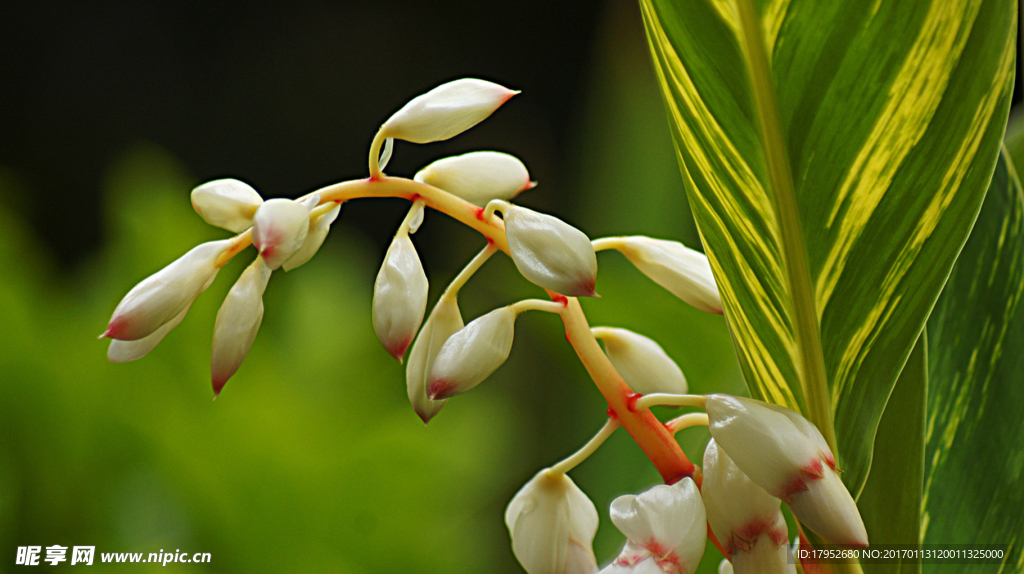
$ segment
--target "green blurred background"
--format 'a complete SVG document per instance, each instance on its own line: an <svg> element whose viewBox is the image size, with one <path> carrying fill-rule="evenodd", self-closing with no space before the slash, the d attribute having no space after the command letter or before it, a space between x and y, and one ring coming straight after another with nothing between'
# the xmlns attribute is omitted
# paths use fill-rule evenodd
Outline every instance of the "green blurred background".
<svg viewBox="0 0 1024 574"><path fill-rule="evenodd" d="M460 2L428 7L409 2L331 4L311 1L282 6L146 2L81 5L12 4L0 38L0 73L9 80L0 98L0 375L0 573L12 570L17 545L96 545L98 558L91 571L152 571L159 566L100 565L99 552L211 552L210 565L168 565L166 572L519 572L502 519L506 503L526 480L582 445L603 424L605 405L550 315L528 314L519 319L512 357L485 385L450 402L426 429L407 404L403 369L378 346L370 322L372 286L380 260L406 206L400 201L358 201L347 204L319 256L296 272L275 274L267 291L265 321L251 354L215 403L207 372L213 320L222 298L253 252L233 260L174 332L150 356L126 366L106 363L106 344L95 340L121 296L137 282L200 242L226 236L193 214L187 194L199 182L229 175L252 182L266 197L299 195L322 184L365 175L366 148L376 126L410 97L453 77L479 75L524 91L486 123L452 141L432 146L397 145L389 173L407 176L432 159L476 149L499 149L521 156L541 184L519 202L560 216L595 237L631 233L676 239L698 248L636 6L631 2L525 2L516 8ZM592 324L626 327L655 338L682 367L694 392L744 392L723 318L693 310L638 273L617 253L603 253L597 288L603 298L583 302ZM597 506L603 520L594 548L602 564L615 556L624 540L608 520L608 505L616 495L638 492L659 481L656 471L622 431L571 475ZM484 242L443 215L430 213L415 240L431 281L431 302ZM460 303L467 320L500 305L539 294L504 257L496 257L464 288ZM708 435L700 428L679 434L685 451L698 462ZM711 548L701 570L715 572L719 555Z"/></svg>

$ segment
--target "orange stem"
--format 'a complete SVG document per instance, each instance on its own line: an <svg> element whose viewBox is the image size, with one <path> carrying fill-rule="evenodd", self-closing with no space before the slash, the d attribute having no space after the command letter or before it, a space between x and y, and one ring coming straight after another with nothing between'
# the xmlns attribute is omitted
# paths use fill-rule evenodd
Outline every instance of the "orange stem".
<svg viewBox="0 0 1024 574"><path fill-rule="evenodd" d="M670 431L648 410L635 410L635 402L639 395L628 386L612 365L592 334L585 315L577 299L548 291L553 300L562 302L566 307L565 312L559 314L564 324L567 338L609 406L609 415L616 417L655 466L667 484L672 484L686 477L693 477L699 488L701 481L700 469L690 462ZM377 178L347 181L322 188L303 197L319 194L321 204L360 198L400 197L411 201L422 200L426 206L446 214L479 232L499 249L508 254L509 249L503 221L496 217L484 218L484 209L435 187L403 178L383 176ZM237 237L237 244L217 262L222 265L251 242L251 232L246 232Z"/></svg>

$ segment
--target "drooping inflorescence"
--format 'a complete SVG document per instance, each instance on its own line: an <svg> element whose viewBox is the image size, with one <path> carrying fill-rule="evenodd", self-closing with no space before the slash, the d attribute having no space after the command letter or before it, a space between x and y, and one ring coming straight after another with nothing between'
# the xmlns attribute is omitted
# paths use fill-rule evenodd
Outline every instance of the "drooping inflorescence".
<svg viewBox="0 0 1024 574"><path fill-rule="evenodd" d="M590 327L576 298L596 296L597 251L616 249L651 279L697 309L722 315L722 304L708 257L677 242L640 236L612 237L591 241L583 232L558 218L510 203L518 194L535 186L525 165L512 155L488 150L434 161L409 179L383 175L395 139L421 144L448 139L482 121L518 92L484 80L464 79L446 83L410 101L383 124L370 147L370 178L333 184L297 199L263 199L251 186L233 179L211 181L192 190L192 206L207 223L236 233L236 237L201 244L133 288L118 305L102 337L111 339L107 357L113 362L135 361L150 352L184 317L195 300L215 280L220 267L251 244L259 253L233 285L219 310L213 330L211 377L215 397L239 368L257 336L264 312L263 295L273 271L294 269L310 260L322 245L345 200L367 197L401 197L413 202L385 256L374 286L372 321L376 335L387 352L406 365L407 392L415 413L427 424L449 399L481 384L505 362L513 345L516 317L524 311L545 311L560 316L570 343L609 404L609 421L582 450L536 475L512 500L505 515L515 555L529 574L594 573L599 569L591 545L599 520L593 504L566 474L591 454L619 427L626 429L669 483L612 502L611 519L628 541L602 573L693 573L703 554L708 533L739 573L794 572L787 555L788 532L779 507L784 501L802 524L830 543L866 546L867 536L857 508L838 475L834 455L815 426L794 411L758 401L724 395L689 395L682 370L655 341L623 328ZM488 242L453 281L427 315L428 281L411 238L423 221L425 207L441 211L480 232ZM549 298L516 301L465 323L457 302L459 290L499 250L509 255L522 276L545 290ZM713 440L704 453L704 478L675 441L674 433L697 424L709 427ZM662 424L649 410L654 404L704 408Z"/></svg>

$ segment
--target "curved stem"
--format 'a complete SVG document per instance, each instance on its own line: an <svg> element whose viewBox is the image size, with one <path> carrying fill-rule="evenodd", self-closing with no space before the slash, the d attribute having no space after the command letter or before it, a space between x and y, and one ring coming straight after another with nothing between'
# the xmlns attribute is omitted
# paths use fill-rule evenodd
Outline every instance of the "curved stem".
<svg viewBox="0 0 1024 574"><path fill-rule="evenodd" d="M512 205L508 202L503 200L495 199L487 203L482 215L484 219L493 219L496 211L500 211L504 214Z"/></svg>
<svg viewBox="0 0 1024 574"><path fill-rule="evenodd" d="M699 486L700 478L699 469L688 459L670 432L649 410L636 408L635 401L638 395L627 385L611 363L592 334L585 315L577 299L548 291L549 297L565 306L560 315L566 330L566 336L593 381L608 403L610 414L614 416L656 467L666 483L671 484L691 475ZM497 249L509 254L509 248L503 221L498 217L484 218L484 209L435 187L408 179L381 175L378 179L352 180L324 187L306 195L319 194L321 203L338 202L359 198L399 197L414 201L421 198L426 206L446 214L482 234ZM239 251L251 243L251 231L238 235ZM225 262L232 257L233 253L223 258Z"/></svg>
<svg viewBox="0 0 1024 574"><path fill-rule="evenodd" d="M486 246L474 257L452 281L445 290L440 298L455 298L462 287L482 266L497 250L493 243L488 242Z"/></svg>
<svg viewBox="0 0 1024 574"><path fill-rule="evenodd" d="M675 434L684 429L696 426L709 426L709 416L705 413L689 413L668 421L666 425L671 433Z"/></svg>
<svg viewBox="0 0 1024 574"><path fill-rule="evenodd" d="M510 305L511 310L517 315L527 311L542 311L557 314L561 314L566 308L566 304L561 302L551 301L536 299L526 299Z"/></svg>
<svg viewBox="0 0 1024 574"><path fill-rule="evenodd" d="M570 471L581 463L594 453L621 425L617 419L613 418L609 418L599 432L578 451L557 464L548 469L548 473L555 474L565 474Z"/></svg>
<svg viewBox="0 0 1024 574"><path fill-rule="evenodd" d="M383 175L380 165L380 156L381 148L386 138L382 129L379 129L371 143L369 155L369 166L370 178L374 180L381 179Z"/></svg>
<svg viewBox="0 0 1024 574"><path fill-rule="evenodd" d="M606 237L592 240L592 245L595 251L595 252L605 250L613 249L618 250L623 244L622 238L618 237Z"/></svg>
<svg viewBox="0 0 1024 574"><path fill-rule="evenodd" d="M322 203L317 207L310 211L310 218L314 223L316 219L325 214L331 211L336 206L337 202L328 202L326 203Z"/></svg>
<svg viewBox="0 0 1024 574"><path fill-rule="evenodd" d="M680 395L674 394L652 393L639 398L635 403L636 410L643 410L648 409L653 406L687 406L704 408L707 398L703 395Z"/></svg>
<svg viewBox="0 0 1024 574"><path fill-rule="evenodd" d="M219 256L216 265L218 269L222 267L236 255L249 246L252 242L252 232L251 228L233 238L233 242L230 248Z"/></svg>
<svg viewBox="0 0 1024 574"><path fill-rule="evenodd" d="M408 236L413 222L419 213L421 213L424 207L424 201L421 199L415 199L402 222L399 228L396 232L396 237L401 236Z"/></svg>
<svg viewBox="0 0 1024 574"><path fill-rule="evenodd" d="M655 466L667 484L672 484L686 477L692 476L699 487L700 481L699 470L686 456L672 434L649 410L636 408L634 403L637 396L617 372L593 335L577 298L568 298L566 310L561 316L566 329L566 336L584 366L609 405L609 409L619 420L622 425ZM562 295L553 294L554 299Z"/></svg>

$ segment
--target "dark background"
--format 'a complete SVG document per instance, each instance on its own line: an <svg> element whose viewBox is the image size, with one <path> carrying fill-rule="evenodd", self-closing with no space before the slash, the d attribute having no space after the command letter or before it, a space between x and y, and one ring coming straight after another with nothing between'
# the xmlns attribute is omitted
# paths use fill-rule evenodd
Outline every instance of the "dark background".
<svg viewBox="0 0 1024 574"><path fill-rule="evenodd" d="M582 190L567 177L565 164L582 145L570 137L579 126L592 75L598 24L602 17L639 34L639 13L634 3L622 0L612 14L611 2L530 0L511 2L385 0L365 2L294 1L285 3L146 1L95 2L5 2L0 11L0 164L14 172L24 193L20 207L62 265L75 265L103 243L100 194L102 177L112 158L140 139L161 144L190 167L198 182L225 176L243 177L269 196L294 196L323 184L365 173L364 152L377 126L409 96L456 77L482 77L525 91L511 107L458 141L431 148L401 146L390 171L411 172L431 159L473 147L479 142L498 142L525 155L534 175L571 204ZM371 209L355 223L381 243L388 238ZM1021 100L1020 61L1014 103Z"/></svg>
<svg viewBox="0 0 1024 574"><path fill-rule="evenodd" d="M104 238L99 194L105 171L115 156L141 139L161 145L190 167L198 182L231 175L249 181L266 196L294 196L324 184L366 173L366 149L378 125L407 98L455 77L482 77L524 91L515 104L460 140L431 148L400 145L389 171L409 174L429 160L485 142L520 151L537 178L563 195L572 188L560 167L581 143L570 139L573 127L581 121L600 11L608 7L593 1L423 2L385 0L372 2L303 1L280 3L142 1L120 2L7 2L0 25L0 163L14 170L28 194L23 208L62 264L74 264L98 249ZM374 208L368 208L366 216L352 221L381 242L391 233L377 225ZM630 5L625 26L640 27L638 11Z"/></svg>

